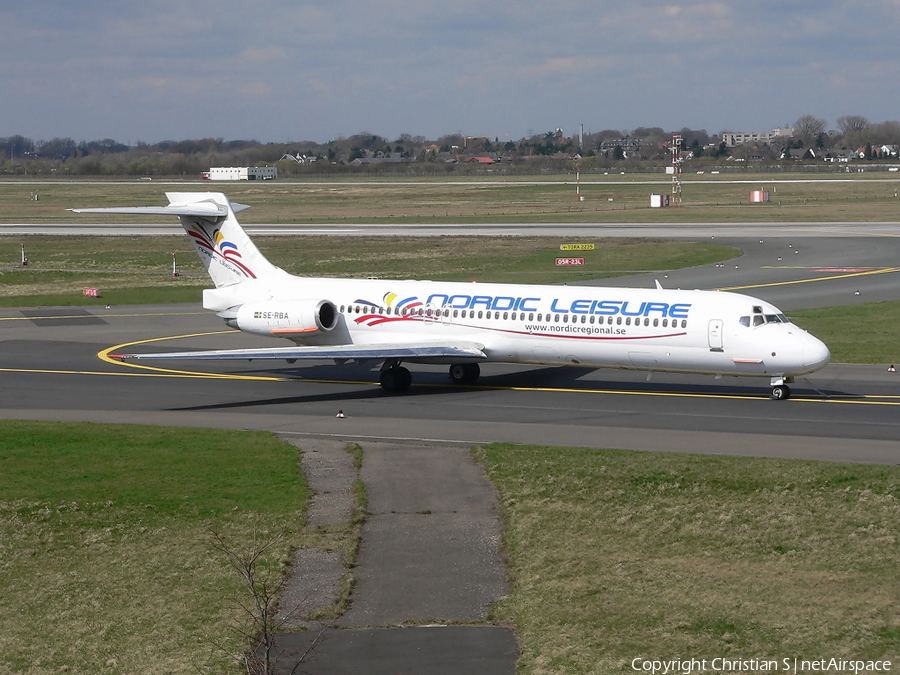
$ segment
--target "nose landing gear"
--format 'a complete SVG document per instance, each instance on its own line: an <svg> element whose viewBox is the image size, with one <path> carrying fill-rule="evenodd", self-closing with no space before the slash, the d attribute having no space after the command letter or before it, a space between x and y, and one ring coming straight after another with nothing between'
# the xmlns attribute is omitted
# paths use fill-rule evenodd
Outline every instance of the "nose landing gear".
<svg viewBox="0 0 900 675"><path fill-rule="evenodd" d="M789 398L791 394L790 388L785 385L781 385L773 387L771 395L771 400L783 400Z"/></svg>
<svg viewBox="0 0 900 675"><path fill-rule="evenodd" d="M783 400L788 399L791 395L790 387L786 385L793 382L793 377L772 377L770 381L770 386L772 386L772 392L770 398L773 400Z"/></svg>

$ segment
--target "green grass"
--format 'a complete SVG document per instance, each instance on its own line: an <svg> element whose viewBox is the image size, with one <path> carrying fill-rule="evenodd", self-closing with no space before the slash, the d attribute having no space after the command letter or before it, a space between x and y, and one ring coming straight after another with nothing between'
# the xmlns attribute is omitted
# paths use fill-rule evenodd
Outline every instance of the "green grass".
<svg viewBox="0 0 900 675"><path fill-rule="evenodd" d="M222 531L237 548L250 546L255 536L288 528L294 534L265 562L268 568L280 570L301 528L307 497L305 482L298 469L297 450L264 433L81 424L2 422L0 426L0 672L49 673L194 672L194 665L225 673L230 667L210 649L213 639L236 648L236 635L226 627L239 616L234 608L242 589L222 557L211 549L209 527Z"/></svg>
<svg viewBox="0 0 900 675"><path fill-rule="evenodd" d="M827 344L832 353L832 361L836 363L900 364L900 342L897 338L897 327L900 323L900 301L887 301L827 308L790 311L792 320Z"/></svg>
<svg viewBox="0 0 900 675"><path fill-rule="evenodd" d="M465 236L417 237L361 237L305 236L301 237L256 237L257 246L273 263L294 274L309 276L365 278L423 278L447 280L523 283L561 283L640 272L674 269L731 259L739 253L733 248L719 245L639 239L611 239L579 238L578 243L595 243L596 250L577 253L586 260L583 267L556 267L556 257L574 257L559 250L560 244L573 242L569 237L487 237ZM26 268L0 270L0 306L123 304L200 301L200 289L212 285L186 237L117 237L83 236L64 237L36 235L28 237L0 237L0 264L13 266L18 259L20 242L24 241L30 263ZM103 296L99 301L83 296L84 287L97 287ZM183 276L171 278L172 252L177 253L178 267Z"/></svg>
<svg viewBox="0 0 900 675"><path fill-rule="evenodd" d="M683 175L683 208L650 209L649 194L671 192L671 179L663 174L582 175L581 194L585 201L576 201L574 173L564 176L507 178L492 176L461 179L319 178L312 181L281 180L263 183L212 183L204 181L51 181L38 185L9 181L0 184L3 222L68 223L124 222L122 215L72 214L68 208L165 204L164 191L223 191L234 201L253 206L240 216L244 223L380 223L629 222L652 223L723 222L896 221L900 197L895 196L900 177L886 173L846 174L761 174ZM767 204L749 204L749 192L755 189L769 189L773 201ZM41 201L31 201L31 193L37 190ZM159 222L157 217L136 222ZM790 182L814 179L821 182Z"/></svg>
<svg viewBox="0 0 900 675"><path fill-rule="evenodd" d="M900 659L900 560L897 555L897 523L900 516L900 471L897 467L496 444L476 451L498 489L505 524L504 544L513 584L512 592L493 606L492 619L515 626L521 651L519 672L533 674L630 672L632 658L658 659L731 657Z"/></svg>
<svg viewBox="0 0 900 675"><path fill-rule="evenodd" d="M203 289L209 285L197 286L185 285L168 288L162 287L157 288L137 287L110 288L104 285L98 285L101 291L98 297L85 296L82 290L74 290L68 293L31 294L0 297L0 307L26 307L89 306L155 304L186 303L200 303Z"/></svg>

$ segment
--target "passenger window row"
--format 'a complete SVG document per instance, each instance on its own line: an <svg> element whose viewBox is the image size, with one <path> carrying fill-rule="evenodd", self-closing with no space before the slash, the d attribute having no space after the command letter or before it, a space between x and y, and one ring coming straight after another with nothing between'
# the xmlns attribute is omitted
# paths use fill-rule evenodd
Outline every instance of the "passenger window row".
<svg viewBox="0 0 900 675"><path fill-rule="evenodd" d="M679 328L679 320L662 318L612 316L553 314L481 310L452 309L452 318L527 321L600 325L650 326L668 328ZM447 308L386 308L358 305L350 305L346 307L346 314L374 313L399 316L449 317L451 309ZM680 328L687 328L687 319L680 319ZM749 317L741 317L741 324L749 325ZM341 305L340 312L345 314L345 306ZM746 318L748 323L743 323Z"/></svg>

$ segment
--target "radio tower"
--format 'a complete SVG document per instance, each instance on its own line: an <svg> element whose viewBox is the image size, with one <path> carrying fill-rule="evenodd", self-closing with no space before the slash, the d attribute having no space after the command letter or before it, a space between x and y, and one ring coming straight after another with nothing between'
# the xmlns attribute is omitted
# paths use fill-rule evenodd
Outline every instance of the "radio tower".
<svg viewBox="0 0 900 675"><path fill-rule="evenodd" d="M670 150L672 154L672 188L671 205L676 206L682 205L682 183L681 179L683 159L681 151L683 140L681 134L673 134L672 143Z"/></svg>

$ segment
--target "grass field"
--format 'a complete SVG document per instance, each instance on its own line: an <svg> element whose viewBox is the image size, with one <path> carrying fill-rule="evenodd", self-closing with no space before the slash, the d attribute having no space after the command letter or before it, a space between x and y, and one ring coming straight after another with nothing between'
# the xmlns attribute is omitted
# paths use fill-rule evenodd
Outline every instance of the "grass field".
<svg viewBox="0 0 900 675"><path fill-rule="evenodd" d="M900 659L900 559L897 555L897 523L900 516L900 467L496 444L474 451L498 489L512 592L490 611L493 622L515 626L521 652L519 672L533 674L631 672L631 659L808 658ZM294 449L263 433L79 424L1 422L0 427L0 673L140 673L238 672L212 650L211 641L237 642L228 627L242 590L221 556L211 548L209 527L223 531L237 548L250 545L255 534L288 528L291 536L265 563L275 573L283 568L292 545L312 545L322 535L301 533L307 494ZM353 448L356 465L365 460L358 446Z"/></svg>
<svg viewBox="0 0 900 675"><path fill-rule="evenodd" d="M255 536L288 528L288 539L263 562L279 575L293 545L300 543L307 498L296 449L265 433L31 422L0 422L0 673L145 673L236 672L212 649L212 640L239 647L229 622L239 619L236 604L243 592L223 556L212 549L209 528L219 529L238 551L250 546Z"/></svg>
<svg viewBox="0 0 900 675"><path fill-rule="evenodd" d="M362 237L306 236L302 237L257 237L253 240L271 261L289 272L309 276L339 277L424 278L461 281L536 283L559 283L706 264L735 257L739 253L733 248L711 244L631 239L584 239L579 241L596 244L596 250L583 252L584 267L556 267L554 258L564 256L558 246L571 240L555 237ZM151 237L53 236L35 235L27 237L0 237L0 266L7 265L10 269L0 269L0 306L157 303L201 300L200 290L211 284L187 237ZM23 242L30 262L27 268L14 268ZM83 297L83 287L98 287L103 295L98 299ZM172 253L176 254L181 277L171 277Z"/></svg>
<svg viewBox="0 0 900 675"><path fill-rule="evenodd" d="M897 338L896 326L900 325L900 300L816 309L790 311L792 320L827 344L832 353L832 361L837 363L893 364L900 363L900 342Z"/></svg>
<svg viewBox="0 0 900 675"><path fill-rule="evenodd" d="M900 659L900 559L897 554L900 507L900 467L506 445L492 445L475 451L499 491L505 526L504 542L513 584L512 593L493 607L493 620L515 625L522 653L518 672L532 674L632 672L631 659L794 658Z"/></svg>
<svg viewBox="0 0 900 675"><path fill-rule="evenodd" d="M333 178L316 181L228 182L186 181L50 181L42 183L0 182L0 223L123 222L123 217L68 213L68 208L165 204L164 191L223 191L234 201L254 207L240 215L243 223L335 223L372 222L461 223L484 222L619 222L658 223L708 222L794 222L815 221L894 222L900 220L900 175L881 173L815 175L789 174L684 175L682 208L650 209L649 194L671 192L671 179L658 173L583 177L580 192L585 201L576 201L575 175L553 177L383 180ZM750 190L768 189L772 201L766 204L749 204ZM31 199L34 192L39 193L39 202ZM159 222L152 218L132 222Z"/></svg>

